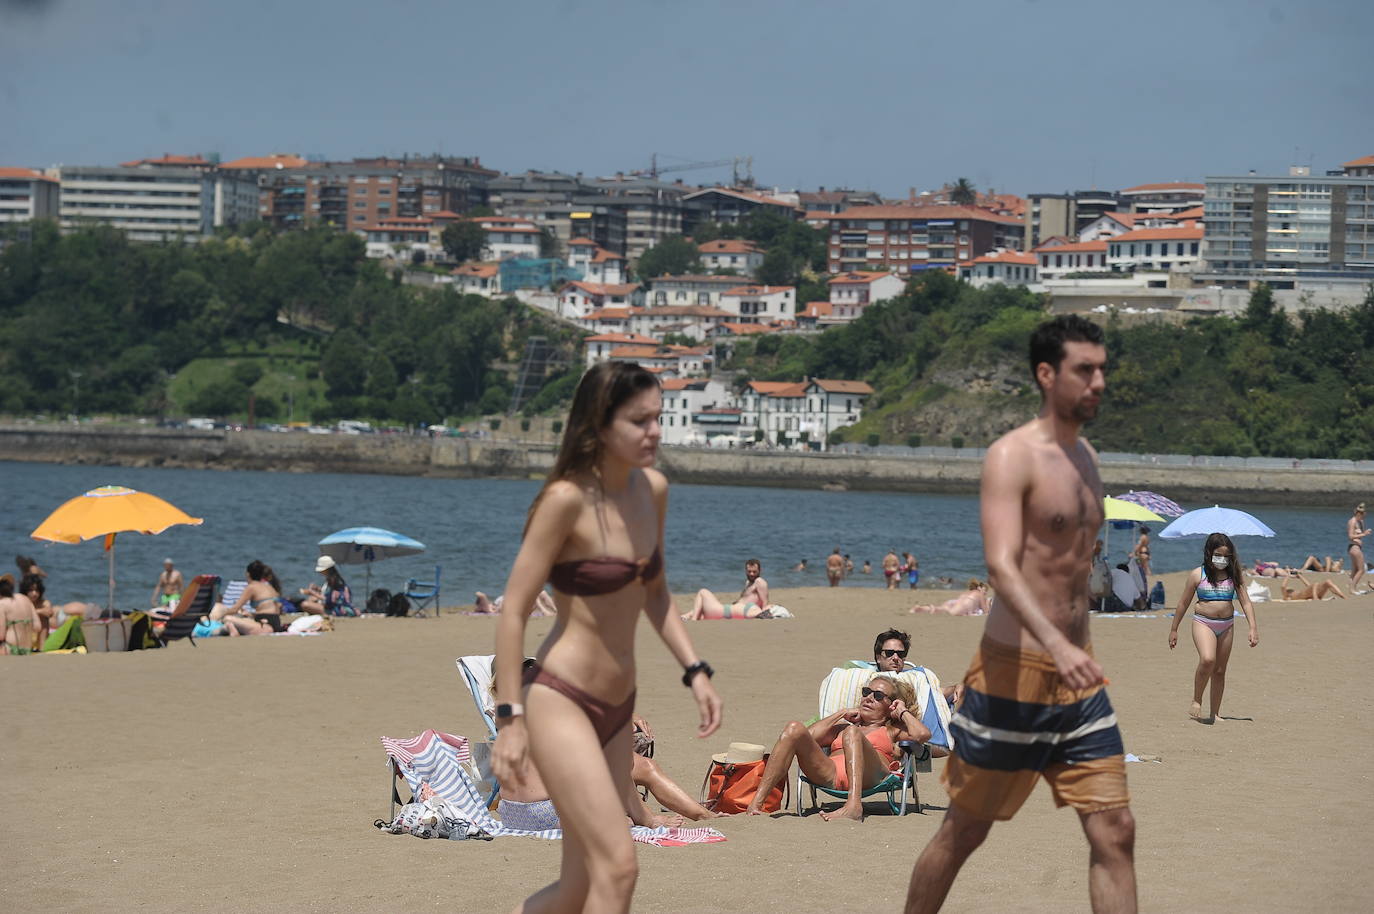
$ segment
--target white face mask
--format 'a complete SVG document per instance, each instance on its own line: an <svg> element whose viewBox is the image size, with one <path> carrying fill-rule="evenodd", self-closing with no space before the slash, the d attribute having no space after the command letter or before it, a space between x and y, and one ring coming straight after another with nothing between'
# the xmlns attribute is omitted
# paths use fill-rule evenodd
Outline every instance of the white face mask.
<svg viewBox="0 0 1374 914"><path fill-rule="evenodd" d="M1230 559L1229 557L1217 555L1213 555L1211 559L1211 563L1214 568L1223 569L1228 568Z"/></svg>

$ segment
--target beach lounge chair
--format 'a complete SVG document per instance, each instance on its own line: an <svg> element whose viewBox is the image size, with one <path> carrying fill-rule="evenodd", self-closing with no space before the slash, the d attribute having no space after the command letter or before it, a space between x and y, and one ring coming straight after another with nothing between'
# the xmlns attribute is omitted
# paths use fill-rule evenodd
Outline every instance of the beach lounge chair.
<svg viewBox="0 0 1374 914"><path fill-rule="evenodd" d="M490 771L490 757L491 743L495 740L497 732L494 715L494 704L491 697L492 665L495 655L469 655L457 659L455 663L469 691L488 733L488 742L470 744L474 767L482 776L483 782L478 786L487 793L487 805L494 803L499 792L499 785Z"/></svg>
<svg viewBox="0 0 1374 914"><path fill-rule="evenodd" d="M918 771L930 771L931 745L949 749L948 707L939 689L939 680L932 671L917 667L892 675L910 682L917 696L918 715L933 734L930 742L923 745L901 740L897 745L901 755L901 771L890 773L874 786L862 792L863 799L883 793L891 812L904 816L908 809L908 790L915 812L923 812L917 784ZM833 669L822 681L819 692L819 715L823 717L858 703L859 692L876 671L874 665L853 660L849 665ZM811 808L817 807L817 791L846 800L850 793L812 783L798 768L795 794L797 815L802 815L802 786L809 787Z"/></svg>
<svg viewBox="0 0 1374 914"><path fill-rule="evenodd" d="M215 575L199 575L193 578L179 599L177 607L167 619L166 623L157 636L163 647L167 647L170 641L185 638L195 647L195 641L192 632L201 617L209 614L215 602L215 592L221 579Z"/></svg>
<svg viewBox="0 0 1374 914"><path fill-rule="evenodd" d="M418 580L413 578L408 580L403 591L404 596L415 602L415 616L423 616L425 607L432 602L434 606L435 616L439 616L439 609L441 566L436 565L432 582Z"/></svg>

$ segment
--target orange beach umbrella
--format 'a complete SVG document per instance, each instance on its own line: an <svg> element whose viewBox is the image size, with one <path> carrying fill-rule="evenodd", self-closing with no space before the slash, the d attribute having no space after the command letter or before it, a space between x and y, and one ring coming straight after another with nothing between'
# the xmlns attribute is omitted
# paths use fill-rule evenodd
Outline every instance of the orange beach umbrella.
<svg viewBox="0 0 1374 914"><path fill-rule="evenodd" d="M104 547L109 555L109 583L108 610L114 607L114 545L116 533L128 532L156 535L174 525L201 525L204 519L190 516L157 496L120 486L102 486L67 501L46 518L30 535L32 539L75 544L98 537L104 537Z"/></svg>

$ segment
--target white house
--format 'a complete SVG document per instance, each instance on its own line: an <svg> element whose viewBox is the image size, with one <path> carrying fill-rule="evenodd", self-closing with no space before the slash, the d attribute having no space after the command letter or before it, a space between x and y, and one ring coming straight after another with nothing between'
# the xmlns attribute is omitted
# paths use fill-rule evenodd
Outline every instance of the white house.
<svg viewBox="0 0 1374 914"><path fill-rule="evenodd" d="M722 293L739 285L738 277L691 274L665 275L649 280L645 304L649 307L668 305L706 305L717 307Z"/></svg>
<svg viewBox="0 0 1374 914"><path fill-rule="evenodd" d="M613 349L625 346L637 346L658 347L658 341L649 337L624 333L606 333L593 335L584 338L585 349L584 353L585 363L588 368L597 363L608 359Z"/></svg>
<svg viewBox="0 0 1374 914"><path fill-rule="evenodd" d="M541 257L541 232L539 226L531 220L517 217L489 216L476 217L471 220L485 230L486 237L481 256L483 260L501 260L510 258L535 259Z"/></svg>
<svg viewBox="0 0 1374 914"><path fill-rule="evenodd" d="M627 273L627 262L625 257L605 250L589 239L583 238L575 238L568 243L568 267L582 271L584 281L597 284L610 285L624 284Z"/></svg>
<svg viewBox="0 0 1374 914"><path fill-rule="evenodd" d="M1041 244L1032 251L1038 262L1037 271L1039 279L1053 279L1068 273L1081 272L1104 272L1108 270L1107 261L1107 240L1086 242Z"/></svg>
<svg viewBox="0 0 1374 914"><path fill-rule="evenodd" d="M720 294L719 301L720 309L738 317L741 323L769 323L796 320L795 288L791 286L746 285L734 287Z"/></svg>
<svg viewBox="0 0 1374 914"><path fill-rule="evenodd" d="M704 340L713 328L733 317L730 313L716 307L689 305L675 305L650 308L633 308L629 327L632 332L659 338L669 333L681 333L697 340Z"/></svg>
<svg viewBox="0 0 1374 914"><path fill-rule="evenodd" d="M1078 241L1083 242L1097 241L1116 236L1132 230L1137 227L1137 220L1143 217L1136 214L1112 211L1103 214L1082 228L1078 233Z"/></svg>
<svg viewBox="0 0 1374 914"><path fill-rule="evenodd" d="M866 399L874 390L867 382L846 380L812 379L805 388L807 420L810 424L811 438L820 442L823 450L827 448L830 431L859 422Z"/></svg>
<svg viewBox="0 0 1374 914"><path fill-rule="evenodd" d="M367 239L366 256L381 260L389 259L407 261L418 252L426 260L432 260L441 250L434 242L434 220L421 216L392 216L362 230L363 237Z"/></svg>
<svg viewBox="0 0 1374 914"><path fill-rule="evenodd" d="M662 442L669 445L706 444L712 438L724 435L734 438L739 427L739 409L733 406L733 399L725 385L720 382L702 378L679 377L662 380L663 411L661 418Z"/></svg>
<svg viewBox="0 0 1374 914"><path fill-rule="evenodd" d="M495 297L500 293L500 283L499 264L470 262L461 265L451 271L456 289L461 294L475 294L490 298Z"/></svg>
<svg viewBox="0 0 1374 914"><path fill-rule="evenodd" d="M982 255L959 267L960 276L976 287L996 284L1011 285L1030 285L1038 282L1038 261L1035 254L1004 250Z"/></svg>
<svg viewBox="0 0 1374 914"><path fill-rule="evenodd" d="M828 282L831 306L831 319L836 322L852 321L861 315L865 307L872 303L893 298L901 294L905 286L905 281L891 272L851 271L832 277Z"/></svg>
<svg viewBox="0 0 1374 914"><path fill-rule="evenodd" d="M1123 272L1131 272L1135 270L1190 271L1196 268L1200 259L1200 248L1204 232L1203 228L1195 223L1171 228L1140 229L1108 239L1107 263L1110 269Z"/></svg>
<svg viewBox="0 0 1374 914"><path fill-rule="evenodd" d="M595 310L637 307L642 304L643 295L636 283L608 285L581 281L570 281L560 288L558 315L569 318L584 318Z"/></svg>
<svg viewBox="0 0 1374 914"><path fill-rule="evenodd" d="M764 260L764 251L751 241L732 239L720 239L699 244L698 249L700 259L705 268L714 271L732 269L739 275L752 277Z"/></svg>

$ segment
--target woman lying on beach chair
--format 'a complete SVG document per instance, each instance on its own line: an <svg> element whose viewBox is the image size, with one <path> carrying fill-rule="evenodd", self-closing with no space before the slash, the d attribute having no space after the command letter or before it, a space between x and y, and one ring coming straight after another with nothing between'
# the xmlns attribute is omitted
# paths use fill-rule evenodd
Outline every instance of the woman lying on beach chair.
<svg viewBox="0 0 1374 914"><path fill-rule="evenodd" d="M903 770L897 743L904 741L924 743L932 737L915 712L915 695L910 684L879 672L863 688L858 706L839 710L808 727L799 721L788 722L771 752L756 793L746 812L758 816L768 795L786 777L794 757L808 781L830 791L848 791L841 810L821 814L823 819L850 818L863 821L863 794L885 780L890 774Z"/></svg>

